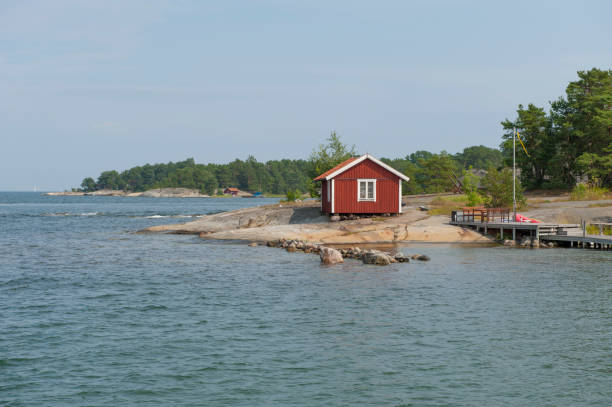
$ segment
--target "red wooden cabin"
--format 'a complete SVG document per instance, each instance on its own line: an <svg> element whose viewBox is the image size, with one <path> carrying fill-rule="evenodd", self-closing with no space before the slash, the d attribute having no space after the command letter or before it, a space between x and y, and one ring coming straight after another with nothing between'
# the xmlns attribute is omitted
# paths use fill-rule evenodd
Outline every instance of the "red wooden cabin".
<svg viewBox="0 0 612 407"><path fill-rule="evenodd" d="M358 214L401 213L402 180L409 181L410 178L368 154L359 157L351 158L315 178L314 181L321 181L321 211L328 214Z"/></svg>
<svg viewBox="0 0 612 407"><path fill-rule="evenodd" d="M229 187L225 189L223 193L226 194L230 194L233 196L237 196L239 192L240 192L238 188L233 187Z"/></svg>

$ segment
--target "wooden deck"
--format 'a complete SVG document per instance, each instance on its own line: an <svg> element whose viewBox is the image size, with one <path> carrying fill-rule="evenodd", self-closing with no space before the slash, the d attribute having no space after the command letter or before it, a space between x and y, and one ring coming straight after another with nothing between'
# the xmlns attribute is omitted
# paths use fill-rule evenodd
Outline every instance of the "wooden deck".
<svg viewBox="0 0 612 407"><path fill-rule="evenodd" d="M554 242L561 245L572 247L595 248L605 250L612 249L612 236L603 234L603 227L612 225L607 223L591 223L599 226L600 235L586 234L586 222L578 224L530 223L505 221L504 217L499 221L487 221L492 217L485 214L479 216L478 211L475 217L473 208L469 208L465 215L459 211L453 213L450 224L463 227L469 227L485 234L492 232L499 233L501 241L508 239L517 240L517 236L524 236L528 235L532 238L547 242Z"/></svg>

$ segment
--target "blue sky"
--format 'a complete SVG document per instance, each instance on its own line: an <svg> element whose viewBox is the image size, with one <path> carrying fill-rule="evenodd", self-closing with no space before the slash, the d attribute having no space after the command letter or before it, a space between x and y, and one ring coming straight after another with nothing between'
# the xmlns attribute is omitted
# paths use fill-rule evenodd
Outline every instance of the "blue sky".
<svg viewBox="0 0 612 407"><path fill-rule="evenodd" d="M0 190L59 190L79 185L82 179L108 169L120 170L146 163L174 161L192 157L198 162L225 162L253 154L257 159L304 158L334 130L361 152L383 157L400 157L420 149L456 152L469 145L498 146L501 134L500 120L512 117L518 103L543 105L563 94L566 84L575 78L577 70L612 67L612 23L612 3L605 1L511 1L302 1L260 0L240 1L122 0L118 1L0 0Z"/></svg>

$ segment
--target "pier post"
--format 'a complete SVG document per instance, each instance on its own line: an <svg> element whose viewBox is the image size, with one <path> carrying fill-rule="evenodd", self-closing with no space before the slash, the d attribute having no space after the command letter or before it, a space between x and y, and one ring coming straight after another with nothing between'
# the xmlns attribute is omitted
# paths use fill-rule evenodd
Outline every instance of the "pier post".
<svg viewBox="0 0 612 407"><path fill-rule="evenodd" d="M514 226L512 229L512 237L515 242L516 240L516 229Z"/></svg>
<svg viewBox="0 0 612 407"><path fill-rule="evenodd" d="M504 230L502 226L500 230L500 236L502 242L504 239Z"/></svg>

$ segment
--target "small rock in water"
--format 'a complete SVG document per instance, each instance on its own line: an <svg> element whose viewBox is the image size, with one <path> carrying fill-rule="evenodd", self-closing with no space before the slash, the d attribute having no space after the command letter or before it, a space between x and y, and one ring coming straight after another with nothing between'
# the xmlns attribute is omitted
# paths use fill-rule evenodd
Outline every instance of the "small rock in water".
<svg viewBox="0 0 612 407"><path fill-rule="evenodd" d="M289 252L296 252L297 250L295 243L292 242L292 243L287 246L286 249Z"/></svg>
<svg viewBox="0 0 612 407"><path fill-rule="evenodd" d="M425 261L429 261L431 260L429 256L421 254L416 254L411 256L411 258L414 260Z"/></svg>
<svg viewBox="0 0 612 407"><path fill-rule="evenodd" d="M523 247L530 247L532 242L531 243L531 239L529 236L525 236L521 239L520 244L520 246Z"/></svg>
<svg viewBox="0 0 612 407"><path fill-rule="evenodd" d="M342 263L344 262L343 257L339 251L331 248L325 247L320 247L320 253L321 262L328 265L333 264Z"/></svg>
<svg viewBox="0 0 612 407"><path fill-rule="evenodd" d="M387 265L395 261L388 255L382 252L374 250L370 250L362 254L361 259L364 264Z"/></svg>
<svg viewBox="0 0 612 407"><path fill-rule="evenodd" d="M249 243L248 246L253 247L255 247L259 245L255 242L251 242L253 243Z"/></svg>
<svg viewBox="0 0 612 407"><path fill-rule="evenodd" d="M398 262L409 262L410 258L409 257L404 255L403 253L399 252L395 254L394 259Z"/></svg>

